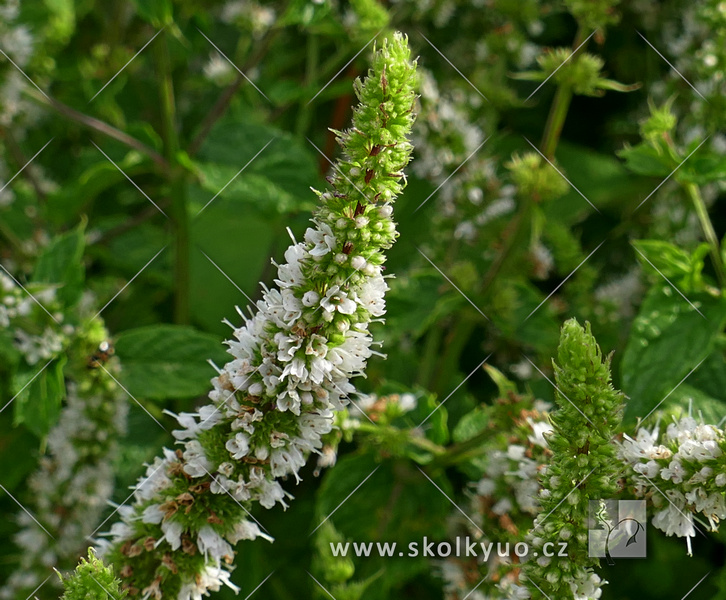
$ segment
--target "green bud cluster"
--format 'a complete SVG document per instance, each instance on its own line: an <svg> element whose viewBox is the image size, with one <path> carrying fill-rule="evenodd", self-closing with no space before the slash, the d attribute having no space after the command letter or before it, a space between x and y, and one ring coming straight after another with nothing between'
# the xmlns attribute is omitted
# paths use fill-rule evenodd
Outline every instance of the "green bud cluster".
<svg viewBox="0 0 726 600"><path fill-rule="evenodd" d="M609 25L617 24L620 19L620 15L616 9L621 0L565 0L565 4L568 10L582 27L589 32L596 29L602 29Z"/></svg>
<svg viewBox="0 0 726 600"><path fill-rule="evenodd" d="M516 185L520 196L532 198L539 202L545 202L556 199L564 195L569 190L569 185L560 173L536 152L528 152L520 157L517 153L513 154L511 159L505 166L510 170L512 179Z"/></svg>
<svg viewBox="0 0 726 600"><path fill-rule="evenodd" d="M65 579L59 574L65 590L61 600L123 600L127 594L120 587L120 582L115 576L111 567L105 565L100 559L96 557L93 550L89 549L88 560L82 558L74 573Z"/></svg>
<svg viewBox="0 0 726 600"><path fill-rule="evenodd" d="M603 356L587 324L584 328L573 319L566 322L562 328L555 369L557 391L556 398L558 409L550 416L554 430L547 439L553 455L542 476L541 511L530 534L531 550L537 553L524 567L525 582L534 599L555 598L595 597L602 582L592 569L599 564L598 559L588 557L588 501L612 498L617 492L616 480L622 469L618 463L613 438L621 421L624 396L612 387L609 359ZM567 542L567 557L545 557L542 548L546 542Z"/></svg>

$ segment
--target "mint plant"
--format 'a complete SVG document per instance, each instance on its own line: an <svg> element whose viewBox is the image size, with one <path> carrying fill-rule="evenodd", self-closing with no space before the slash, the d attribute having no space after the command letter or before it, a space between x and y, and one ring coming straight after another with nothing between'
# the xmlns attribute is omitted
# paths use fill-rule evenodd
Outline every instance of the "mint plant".
<svg viewBox="0 0 726 600"><path fill-rule="evenodd" d="M385 600L392 598L644 598L718 597L726 585L721 563L724 356L723 137L723 4L605 0L449 2L241 2L237 0L126 2L7 0L0 5L0 501L3 512L0 597L46 600L65 597L173 599L250 597ZM611 510L622 501L645 507L636 525ZM645 547L648 556L635 562L614 550L615 544Z"/></svg>

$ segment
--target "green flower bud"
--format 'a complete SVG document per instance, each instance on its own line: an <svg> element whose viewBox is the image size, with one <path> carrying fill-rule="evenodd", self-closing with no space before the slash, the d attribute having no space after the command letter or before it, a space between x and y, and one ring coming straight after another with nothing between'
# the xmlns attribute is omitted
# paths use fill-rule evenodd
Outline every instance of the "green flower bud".
<svg viewBox="0 0 726 600"><path fill-rule="evenodd" d="M556 199L564 195L568 190L568 185L564 178L547 162L537 152L528 152L521 157L516 153L512 155L512 159L505 165L511 172L513 180L518 188L520 196L533 198L537 201L543 202Z"/></svg>

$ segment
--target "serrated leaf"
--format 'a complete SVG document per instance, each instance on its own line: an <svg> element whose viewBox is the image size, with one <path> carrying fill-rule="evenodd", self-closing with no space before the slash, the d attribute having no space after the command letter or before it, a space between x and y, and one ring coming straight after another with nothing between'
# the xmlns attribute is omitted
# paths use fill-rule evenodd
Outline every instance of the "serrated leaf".
<svg viewBox="0 0 726 600"><path fill-rule="evenodd" d="M483 431L488 426L490 419L488 412L485 408L479 406L463 416L459 421L454 429L452 436L454 442L459 443L466 441L474 437Z"/></svg>
<svg viewBox="0 0 726 600"><path fill-rule="evenodd" d="M122 363L119 380L134 397L154 400L191 398L206 394L210 388L210 381L215 372L207 362L208 358L221 366L230 358L217 337L198 331L191 327L171 325L155 325L125 331L119 335L115 343L116 353Z"/></svg>
<svg viewBox="0 0 726 600"><path fill-rule="evenodd" d="M632 243L637 250L636 255L646 269L653 270L664 276L686 293L692 290L699 291L703 289L703 282L700 276L704 266L704 259L709 249L707 244L700 244L692 255L671 243L660 240L637 240Z"/></svg>
<svg viewBox="0 0 726 600"><path fill-rule="evenodd" d="M210 198L229 183L231 188L239 179L243 181L251 175L265 178L292 197L299 210L306 210L310 207L304 203L316 202L309 186L319 180L316 160L312 153L312 148L303 144L286 131L257 122L253 122L245 118L230 115L220 120L212 130L200 150L197 158L199 170L212 182L202 184L212 192ZM212 165L231 167L223 173L215 173ZM226 188L222 194L228 194ZM239 172L238 176L231 180Z"/></svg>
<svg viewBox="0 0 726 600"><path fill-rule="evenodd" d="M703 185L715 181L721 181L726 179L726 156L713 154L701 156L696 155L690 158L677 173L676 177L678 181L683 182L693 183L697 185Z"/></svg>
<svg viewBox="0 0 726 600"><path fill-rule="evenodd" d="M33 433L39 437L44 438L56 423L59 416L62 402L65 396L65 381L63 371L67 358L64 356L53 361L39 372L43 365L37 365L37 370L18 373L13 386L17 395L14 402L14 421L16 425L23 423Z"/></svg>
<svg viewBox="0 0 726 600"><path fill-rule="evenodd" d="M624 148L617 153L625 162L627 168L636 173L642 175L664 177L668 176L673 170L674 166L670 157L660 153L652 146L646 143L642 143L635 146Z"/></svg>
<svg viewBox="0 0 726 600"><path fill-rule="evenodd" d="M644 417L662 401L700 361L710 354L726 320L726 300L703 293L688 295L695 308L669 286L657 285L648 293L633 324L621 364L622 389L630 397L626 409L626 420L633 422L636 417Z"/></svg>
<svg viewBox="0 0 726 600"><path fill-rule="evenodd" d="M85 247L85 220L74 229L70 231L55 237L39 257L35 267L32 279L33 283L44 283L58 285L57 297L65 307L73 306L81 296L85 274L82 259Z"/></svg>

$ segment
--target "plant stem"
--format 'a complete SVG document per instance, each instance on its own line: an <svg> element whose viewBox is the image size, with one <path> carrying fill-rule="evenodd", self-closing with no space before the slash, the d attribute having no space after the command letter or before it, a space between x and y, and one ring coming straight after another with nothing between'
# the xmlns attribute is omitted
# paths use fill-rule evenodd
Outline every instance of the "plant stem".
<svg viewBox="0 0 726 600"><path fill-rule="evenodd" d="M484 429L472 437L465 441L453 444L447 447L445 452L439 454L432 460L431 465L443 467L452 465L463 460L467 460L476 455L480 451L480 447L482 443L491 438L492 432L488 429Z"/></svg>
<svg viewBox="0 0 726 600"><path fill-rule="evenodd" d="M518 212L504 234L505 238L503 249L495 259L484 276L478 292L480 296L488 292L496 277L511 258L515 249L522 246L521 242L525 232L529 229L533 205L531 198L522 198ZM558 84L556 92L551 106L540 146L540 150L549 161L553 160L571 102L573 95L570 85ZM452 343L453 347L445 350L443 354L447 357L447 369L456 364L459 354L463 349L472 331L471 323L463 318L456 328L460 333L461 338ZM573 52L580 48L580 44L584 47L585 31L580 27L577 32L573 44ZM440 368L435 383L440 379L442 370Z"/></svg>
<svg viewBox="0 0 726 600"><path fill-rule="evenodd" d="M174 319L177 324L189 323L190 259L189 221L186 199L185 172L178 162L179 141L176 124L176 111L171 62L168 45L168 34L163 32L161 41L155 46L159 79L162 134L164 142L164 154L171 167L168 173L169 187L171 198L171 217L173 222L175 238L174 283Z"/></svg>
<svg viewBox="0 0 726 600"><path fill-rule="evenodd" d="M424 349L422 359L418 371L417 383L423 388L430 390L435 368L439 358L439 349L443 335L443 328L436 326L429 329L424 342Z"/></svg>
<svg viewBox="0 0 726 600"><path fill-rule="evenodd" d="M138 151L147 156L165 171L169 169L170 165L166 158L139 140L119 130L105 122L80 112L64 104L53 98L46 97L39 93L31 90L26 92L37 101L56 110L59 114L88 128L121 142L129 147Z"/></svg>
<svg viewBox="0 0 726 600"><path fill-rule="evenodd" d="M685 183L684 187L693 204L701 225L704 235L709 246L711 257L718 281L722 290L726 289L726 273L721 255L719 242L709 216L698 186L693 183Z"/></svg>
<svg viewBox="0 0 726 600"><path fill-rule="evenodd" d="M556 92L548 117L540 146L542 153L546 156L548 160L552 160L559 140L573 95L571 88L569 86L559 85Z"/></svg>
<svg viewBox="0 0 726 600"><path fill-rule="evenodd" d="M368 433L378 437L387 437L391 438L405 436L406 442L423 450L431 453L437 456L446 454L447 449L423 436L411 435L410 431L391 426L382 426L366 422L362 422L358 427L358 432Z"/></svg>
<svg viewBox="0 0 726 600"><path fill-rule="evenodd" d="M568 85L558 84L554 99L549 112L548 117L540 146L540 150L549 161L553 160L555 151L559 141L573 95L572 88ZM585 38L585 30L581 27L579 27L573 42L573 52L581 50L580 46ZM574 56L569 60L575 60Z"/></svg>

